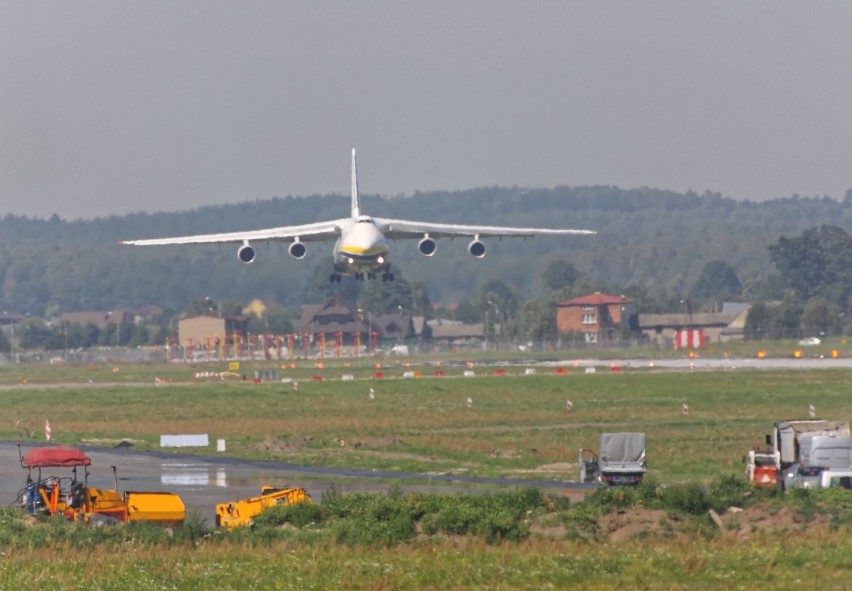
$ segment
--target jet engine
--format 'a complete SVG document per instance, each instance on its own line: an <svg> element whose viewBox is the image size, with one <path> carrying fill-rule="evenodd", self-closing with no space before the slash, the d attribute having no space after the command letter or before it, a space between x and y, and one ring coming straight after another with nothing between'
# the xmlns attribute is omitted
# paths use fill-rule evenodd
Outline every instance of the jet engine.
<svg viewBox="0 0 852 591"><path fill-rule="evenodd" d="M237 254L238 257L241 262L248 264L253 262L255 258L256 254L255 250L251 245L246 242L238 249Z"/></svg>
<svg viewBox="0 0 852 591"><path fill-rule="evenodd" d="M484 257L486 253L486 249L485 244L476 237L476 238L469 243L467 248L469 253L476 258L480 259Z"/></svg>
<svg viewBox="0 0 852 591"><path fill-rule="evenodd" d="M423 236L425 237L418 242L418 249L421 254L425 256L430 257L434 255L437 249L437 246L435 240L427 236Z"/></svg>
<svg viewBox="0 0 852 591"><path fill-rule="evenodd" d="M307 252L307 248L304 244L297 240L288 246L288 251L289 255L296 259L301 259L305 257Z"/></svg>

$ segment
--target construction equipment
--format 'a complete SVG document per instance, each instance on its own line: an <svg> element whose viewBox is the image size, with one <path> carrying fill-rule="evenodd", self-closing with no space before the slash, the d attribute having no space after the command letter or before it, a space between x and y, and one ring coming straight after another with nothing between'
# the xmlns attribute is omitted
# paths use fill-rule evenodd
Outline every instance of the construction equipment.
<svg viewBox="0 0 852 591"><path fill-rule="evenodd" d="M641 483L647 468L646 457L646 438L644 433L604 433L600 435L599 455L590 450L581 448L578 455L581 482L596 482L600 484L617 485L636 485Z"/></svg>
<svg viewBox="0 0 852 591"><path fill-rule="evenodd" d="M112 466L115 485L113 490L87 486L89 473L86 468L91 465L91 459L79 449L66 446L56 446L32 448L24 455L18 445L21 466L28 470L26 485L18 494L17 504L32 514L61 515L72 521L91 524L127 523L144 521L176 526L184 521L186 513L184 504L178 495L166 492L135 492L127 491L122 494L118 491L116 467ZM71 476L43 476L42 468L72 468ZM82 481L78 478L77 467L83 467ZM33 469L37 469L37 477L33 478Z"/></svg>
<svg viewBox="0 0 852 591"><path fill-rule="evenodd" d="M311 503L312 499L305 489L296 487L278 488L267 486L262 486L260 495L240 500L216 505L216 526L231 529L242 526L251 525L255 517L270 508L281 505L290 505L303 502Z"/></svg>

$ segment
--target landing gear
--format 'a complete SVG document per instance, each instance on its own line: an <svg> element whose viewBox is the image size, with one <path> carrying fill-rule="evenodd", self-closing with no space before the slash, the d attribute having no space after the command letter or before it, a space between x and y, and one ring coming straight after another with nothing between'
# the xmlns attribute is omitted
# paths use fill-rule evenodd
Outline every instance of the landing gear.
<svg viewBox="0 0 852 591"><path fill-rule="evenodd" d="M329 283L336 283L334 282L340 283L341 281L341 274L337 273L331 273L329 277Z"/></svg>
<svg viewBox="0 0 852 591"><path fill-rule="evenodd" d="M356 280L361 281L365 280L364 279L364 273L362 272L356 272L354 276Z"/></svg>
<svg viewBox="0 0 852 591"><path fill-rule="evenodd" d="M383 282L394 281L394 274L391 272L384 272L382 275L382 280Z"/></svg>
<svg viewBox="0 0 852 591"><path fill-rule="evenodd" d="M374 272L368 272L367 277L368 279L372 280L376 278L376 273Z"/></svg>

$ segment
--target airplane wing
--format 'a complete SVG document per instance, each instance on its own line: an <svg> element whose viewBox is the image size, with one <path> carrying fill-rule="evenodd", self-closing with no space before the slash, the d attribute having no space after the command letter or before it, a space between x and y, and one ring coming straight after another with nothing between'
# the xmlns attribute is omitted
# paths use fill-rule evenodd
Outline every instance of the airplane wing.
<svg viewBox="0 0 852 591"><path fill-rule="evenodd" d="M462 236L497 237L532 237L538 235L595 235L596 231L571 229L532 228L489 226L468 225L401 220L374 217L373 220L386 236L391 239L416 238L421 238L426 234L433 238Z"/></svg>
<svg viewBox="0 0 852 591"><path fill-rule="evenodd" d="M300 242L320 241L337 238L344 223L348 223L351 221L347 218L338 220L249 231L241 231L224 233L175 237L134 240L122 240L120 244L141 246L160 245L240 243L250 241L279 240L290 240L298 238Z"/></svg>

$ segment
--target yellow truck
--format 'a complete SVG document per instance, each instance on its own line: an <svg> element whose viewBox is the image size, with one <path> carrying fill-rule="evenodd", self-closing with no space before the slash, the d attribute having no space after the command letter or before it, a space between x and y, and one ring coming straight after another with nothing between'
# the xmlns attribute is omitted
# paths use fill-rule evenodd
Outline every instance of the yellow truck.
<svg viewBox="0 0 852 591"><path fill-rule="evenodd" d="M278 488L267 486L262 486L260 495L248 498L216 505L216 527L231 529L242 526L251 525L255 517L270 508L281 505L289 505L306 502L311 503L312 499L305 489L296 487Z"/></svg>
<svg viewBox="0 0 852 591"><path fill-rule="evenodd" d="M114 466L115 489L111 490L88 486L88 466L92 465L90 457L77 448L66 446L49 446L32 448L22 455L19 445L19 455L22 467L28 470L26 485L18 494L17 504L32 514L61 515L72 521L89 524L127 523L142 521L171 525L183 524L186 514L185 505L177 494L165 492L118 492L117 477ZM71 468L71 476L42 475L43 468ZM82 479L78 477L77 467L83 467Z"/></svg>

